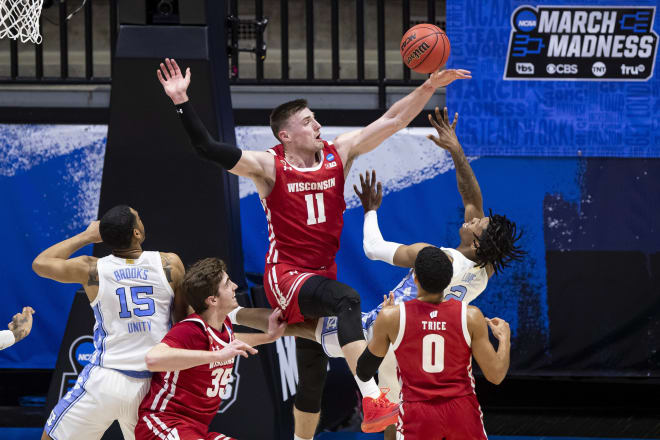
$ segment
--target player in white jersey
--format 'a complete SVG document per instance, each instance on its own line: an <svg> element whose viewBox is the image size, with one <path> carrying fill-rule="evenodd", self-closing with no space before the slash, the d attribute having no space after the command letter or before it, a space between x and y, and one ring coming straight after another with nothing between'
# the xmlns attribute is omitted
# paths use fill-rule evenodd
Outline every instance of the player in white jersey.
<svg viewBox="0 0 660 440"><path fill-rule="evenodd" d="M458 140L455 132L458 116L456 112L453 122L449 122L446 106L442 114L436 106L435 117L428 115L430 123L437 130L437 136L426 136L433 142L450 153L456 170L458 189L464 204L464 222L459 231L460 244L454 249L440 248L451 257L454 271L451 281L445 292L445 300L453 299L470 303L485 289L490 276L508 266L511 261L521 259L525 253L516 243L523 233L517 231L516 224L502 215L492 214L485 216L481 191L478 182ZM385 241L379 229L376 211L382 202L382 185L376 182L376 175L374 170L371 175L361 176L361 192L354 185L354 189L361 201L365 212L363 236L364 251L368 258L412 269L394 292L394 301L398 303L417 297L413 268L417 254L430 244L418 243L407 245ZM390 401L398 401L400 386L396 374L396 362L391 349L379 370L379 385L390 387ZM386 432L386 438L394 438L394 430L391 426ZM375 321L377 310L367 318L368 324Z"/></svg>
<svg viewBox="0 0 660 440"><path fill-rule="evenodd" d="M37 256L32 265L34 271L40 276L64 283L81 283L86 293L95 316L94 337L95 350L88 365L81 372L74 387L58 402L47 420L42 439L64 440L69 439L100 439L114 420L118 421L125 439L133 439L139 404L149 389L151 375L145 364L145 356L149 349L160 342L171 326L172 311L176 322L186 315L186 304L179 290L185 270L179 257L172 253L143 251L141 246L145 236L145 230L137 211L123 204L111 209L98 221L92 222L85 231L50 247ZM90 256L69 257L76 251L87 245L102 241L111 248L112 254L101 259Z"/></svg>

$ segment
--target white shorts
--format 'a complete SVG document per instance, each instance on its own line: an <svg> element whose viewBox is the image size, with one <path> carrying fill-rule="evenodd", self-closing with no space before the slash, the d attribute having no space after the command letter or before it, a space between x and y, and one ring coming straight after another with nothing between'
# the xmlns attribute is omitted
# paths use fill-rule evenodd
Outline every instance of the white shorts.
<svg viewBox="0 0 660 440"><path fill-rule="evenodd" d="M344 357L341 347L338 340L337 317L323 317L318 319L317 327L315 331L315 338L318 343L321 344L327 356L333 358L337 358ZM373 322L369 321L367 324L366 318L367 314L362 313L362 319L363 331L366 341L369 342L373 335Z"/></svg>
<svg viewBox="0 0 660 440"><path fill-rule="evenodd" d="M83 439L87 440L100 439L114 420L118 420L125 440L133 440L139 405L149 390L151 378L133 378L115 370L88 364L79 375L75 385L57 404L51 413L46 423L45 431L53 440Z"/></svg>

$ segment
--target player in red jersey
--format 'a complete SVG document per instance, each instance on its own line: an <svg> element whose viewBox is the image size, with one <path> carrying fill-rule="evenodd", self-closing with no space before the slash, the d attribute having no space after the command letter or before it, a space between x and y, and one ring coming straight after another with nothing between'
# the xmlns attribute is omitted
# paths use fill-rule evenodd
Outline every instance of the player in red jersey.
<svg viewBox="0 0 660 440"><path fill-rule="evenodd" d="M196 263L187 271L183 283L186 300L195 312L173 327L162 340L147 353L146 362L149 370L154 371L149 392L140 405L135 435L137 440L192 440L205 439L210 440L231 439L223 434L207 432L209 424L217 412L224 388L230 380L235 358L238 354L245 357L258 352L252 346L271 342L283 335L286 324L280 321L281 311L275 311L270 315L268 332L264 334L235 334L228 314L238 306L235 297L236 285L228 278L225 262L215 258L207 258Z"/></svg>
<svg viewBox="0 0 660 440"><path fill-rule="evenodd" d="M443 250L429 246L419 251L415 263L416 282L418 289L418 298L382 310L375 322L373 337L367 348L358 360L357 372L362 381L373 377L392 343L398 364L399 377L402 383L402 400L397 428L397 439L450 440L487 439L483 424L483 416L476 397L471 365L472 355L476 359L486 379L495 384L500 384L508 372L510 353L510 332L508 323L498 318L486 319L478 308L458 301L443 301L444 291L452 277L452 263ZM488 325L499 342L497 351L491 344L488 337Z"/></svg>
<svg viewBox="0 0 660 440"><path fill-rule="evenodd" d="M220 165L231 173L250 178L255 184L267 216L270 242L264 273L264 287L271 307L281 309L288 323L302 322L306 318L337 316L339 342L351 372L355 374L356 360L366 345L361 324L360 296L354 289L336 280L337 268L334 258L338 249L345 207L343 196L345 178L355 158L374 149L387 138L408 125L423 108L438 87L443 87L458 79L470 78L470 71L450 69L433 73L424 84L396 103L380 118L367 126L341 135L331 143L321 139L320 126L305 100L299 99L282 104L271 112L270 125L280 144L267 151L243 151L236 147L213 140L195 113L186 93L190 82L190 69L183 75L174 60L166 59L156 73L166 93L172 100L196 151L202 156ZM320 345L314 342L300 340L296 345L299 376L294 412L296 438L312 439L318 422L328 360ZM355 377L363 396L364 419L363 430L369 432L379 431L396 419L397 407L386 399L372 379L365 384Z"/></svg>

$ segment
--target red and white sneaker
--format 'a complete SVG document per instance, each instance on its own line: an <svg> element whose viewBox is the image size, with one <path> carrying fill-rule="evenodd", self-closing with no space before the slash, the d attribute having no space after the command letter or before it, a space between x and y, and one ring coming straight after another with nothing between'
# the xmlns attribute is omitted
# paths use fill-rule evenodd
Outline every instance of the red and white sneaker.
<svg viewBox="0 0 660 440"><path fill-rule="evenodd" d="M362 431L366 433L381 432L388 426L398 423L399 405L388 400L386 396L390 389L383 388L379 397L375 399L371 397L364 397L362 401L363 411L363 421L361 425Z"/></svg>

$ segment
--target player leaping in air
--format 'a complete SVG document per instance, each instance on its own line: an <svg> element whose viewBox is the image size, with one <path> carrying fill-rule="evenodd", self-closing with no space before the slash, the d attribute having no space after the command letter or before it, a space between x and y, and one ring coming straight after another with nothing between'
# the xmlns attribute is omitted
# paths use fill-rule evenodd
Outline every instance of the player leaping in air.
<svg viewBox="0 0 660 440"><path fill-rule="evenodd" d="M458 79L470 78L470 71L450 69L433 73L422 85L396 103L381 117L366 127L343 134L330 143L321 138L321 127L304 99L284 103L272 111L270 118L271 127L280 144L266 151L243 151L235 146L213 140L195 113L186 93L190 82L190 69L183 75L175 61L167 58L156 73L166 93L177 107L177 112L198 154L215 162L231 173L250 178L255 184L267 217L270 243L264 271L264 287L271 307L282 309L284 319L290 324L324 316L337 316L339 342L351 372L355 374L356 361L366 345L361 324L360 296L354 289L336 280L337 269L335 258L343 225L345 178L355 158L374 149L387 138L406 126L419 114L438 87L443 87ZM317 343L302 341L296 346L300 377L294 410L296 437L302 439L312 439L318 422L328 358ZM370 432L382 430L396 419L397 406L386 401L373 380L363 383L355 378L362 393L365 415L363 430Z"/></svg>

